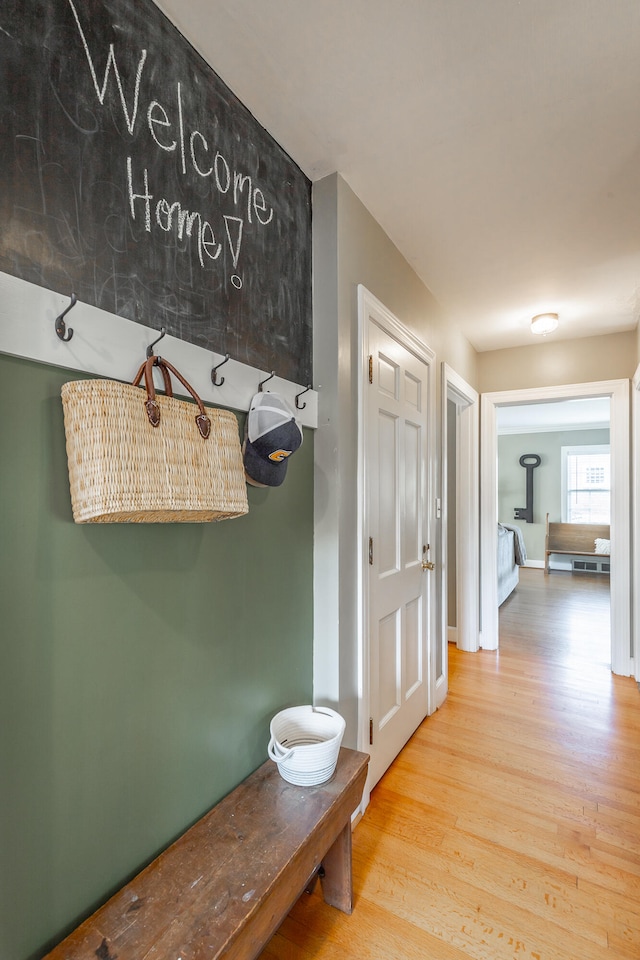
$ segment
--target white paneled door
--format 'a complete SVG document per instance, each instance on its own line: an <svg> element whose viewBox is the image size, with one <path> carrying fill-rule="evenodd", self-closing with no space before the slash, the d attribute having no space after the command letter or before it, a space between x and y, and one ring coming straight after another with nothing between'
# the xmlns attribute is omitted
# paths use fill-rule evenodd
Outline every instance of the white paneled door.
<svg viewBox="0 0 640 960"><path fill-rule="evenodd" d="M429 540L429 385L430 367L426 361L380 325L370 311L368 318L368 374L364 389L364 467L366 495L364 533L366 541L365 581L368 633L370 787L375 784L429 711L430 645L430 601L434 551Z"/></svg>

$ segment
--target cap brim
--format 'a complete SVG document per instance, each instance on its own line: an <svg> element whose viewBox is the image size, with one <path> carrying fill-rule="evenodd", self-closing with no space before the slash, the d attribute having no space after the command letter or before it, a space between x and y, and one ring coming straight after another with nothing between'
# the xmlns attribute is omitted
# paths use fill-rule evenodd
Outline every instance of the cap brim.
<svg viewBox="0 0 640 960"><path fill-rule="evenodd" d="M282 484L285 478L288 464L288 457L277 463L268 460L256 453L251 442L247 440L244 445L243 454L244 467L247 478L257 484L274 487Z"/></svg>

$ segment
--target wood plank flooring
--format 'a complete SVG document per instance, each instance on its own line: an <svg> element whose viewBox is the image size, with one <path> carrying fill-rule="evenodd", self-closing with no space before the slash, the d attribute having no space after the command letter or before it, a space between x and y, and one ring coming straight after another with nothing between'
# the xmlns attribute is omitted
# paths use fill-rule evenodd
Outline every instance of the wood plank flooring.
<svg viewBox="0 0 640 960"><path fill-rule="evenodd" d="M640 693L633 679L613 677L609 668L609 595L607 578L558 572L545 577L539 569L523 569L517 590L500 609L500 652L461 653L450 646L450 693L442 709L424 722L372 793L371 804L353 834L355 910L350 917L326 906L318 894L304 895L261 956L261 960L401 960L638 960L640 956Z"/></svg>

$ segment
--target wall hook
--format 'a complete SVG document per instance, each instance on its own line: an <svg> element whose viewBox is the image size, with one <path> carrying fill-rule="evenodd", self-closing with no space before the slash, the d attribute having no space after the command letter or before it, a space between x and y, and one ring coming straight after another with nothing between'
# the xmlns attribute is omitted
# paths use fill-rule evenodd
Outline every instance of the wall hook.
<svg viewBox="0 0 640 960"><path fill-rule="evenodd" d="M146 355L149 359L154 353L153 347L164 337L166 332L164 327L161 327L160 334L157 339L152 342L146 349Z"/></svg>
<svg viewBox="0 0 640 960"><path fill-rule="evenodd" d="M77 304L77 298L76 294L72 292L69 305L67 307L55 320L54 325L57 336L64 342L69 342L73 335L73 328L66 329L64 318L67 313Z"/></svg>
<svg viewBox="0 0 640 960"><path fill-rule="evenodd" d="M221 386L225 383L225 378L221 377L218 381L217 372L218 369L229 361L230 357L229 353L226 353L223 360L218 364L211 370L211 380L214 386Z"/></svg>
<svg viewBox="0 0 640 960"><path fill-rule="evenodd" d="M263 392L263 385L271 379L275 377L275 371L272 371L268 377L264 380L260 382L258 388L259 392Z"/></svg>
<svg viewBox="0 0 640 960"><path fill-rule="evenodd" d="M312 385L308 384L304 390L299 393L295 396L295 405L297 409L302 410L306 408L306 402L301 404L298 402L300 397L312 389Z"/></svg>

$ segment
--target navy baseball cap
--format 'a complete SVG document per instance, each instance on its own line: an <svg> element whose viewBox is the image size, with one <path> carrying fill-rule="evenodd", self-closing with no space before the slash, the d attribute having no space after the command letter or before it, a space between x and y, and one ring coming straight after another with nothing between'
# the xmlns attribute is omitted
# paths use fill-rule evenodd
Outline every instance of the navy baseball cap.
<svg viewBox="0 0 640 960"><path fill-rule="evenodd" d="M260 486L279 486L285 479L289 457L299 448L303 440L303 434L293 412L284 399L277 394L268 392L259 392L253 396L247 418L243 456L245 476L249 483Z"/></svg>

